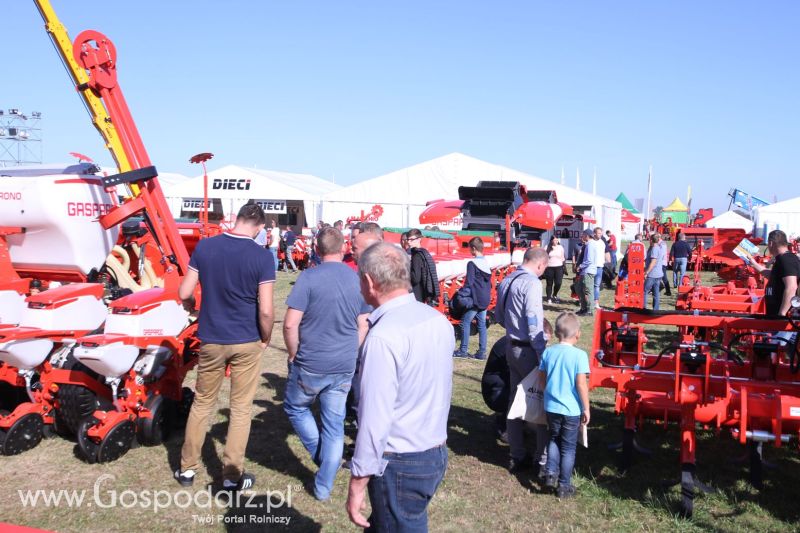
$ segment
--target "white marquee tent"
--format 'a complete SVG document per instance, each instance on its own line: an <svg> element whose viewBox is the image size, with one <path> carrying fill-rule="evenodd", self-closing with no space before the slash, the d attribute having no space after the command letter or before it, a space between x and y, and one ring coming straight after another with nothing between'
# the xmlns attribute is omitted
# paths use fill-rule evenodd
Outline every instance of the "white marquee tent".
<svg viewBox="0 0 800 533"><path fill-rule="evenodd" d="M262 202L268 214L298 214L296 227L304 223L310 225L315 223L320 200L323 194L342 188L331 182L312 175L240 167L235 165L227 166L208 172L208 193L215 211L224 216L226 220L232 220L240 207L249 200ZM204 190L204 177L201 175L165 188L165 195L175 217L198 211L198 201L202 201Z"/></svg>
<svg viewBox="0 0 800 533"><path fill-rule="evenodd" d="M755 232L757 236L765 238L770 231L777 229L783 230L790 238L800 236L800 197L787 200L754 209L754 218Z"/></svg>
<svg viewBox="0 0 800 533"><path fill-rule="evenodd" d="M707 221L706 223L706 227L727 229L732 228L740 228L750 233L753 229L753 221L733 211L727 211Z"/></svg>
<svg viewBox="0 0 800 533"><path fill-rule="evenodd" d="M473 186L482 180L503 181L518 181L531 190L556 190L559 200L572 205L577 211L590 210L599 225L609 228L619 236L621 229L621 204L613 200L568 187L552 181L527 174L523 172L477 159L460 153L453 153L358 183L324 195L318 217L327 222L359 215L361 211L369 212L374 204L382 206L383 214L378 221L382 226L409 227L419 226L419 215L425 208L427 202L438 199L453 200L458 199L458 187L462 185Z"/></svg>

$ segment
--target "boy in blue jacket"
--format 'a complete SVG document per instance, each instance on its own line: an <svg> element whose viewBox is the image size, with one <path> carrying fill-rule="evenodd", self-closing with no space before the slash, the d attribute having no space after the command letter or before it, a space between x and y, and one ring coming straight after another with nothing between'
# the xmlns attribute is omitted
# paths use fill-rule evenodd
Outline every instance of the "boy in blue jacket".
<svg viewBox="0 0 800 533"><path fill-rule="evenodd" d="M582 423L588 425L590 418L590 411L588 391L588 375L590 371L587 353L575 346L580 338L580 321L574 313L564 312L557 317L555 325L555 334L560 343L549 347L544 351L539 368L541 380L545 381L544 405L550 437L545 470L545 484L547 489L556 490L559 498L569 498L575 495L575 487L570 483L574 466L579 427Z"/></svg>
<svg viewBox="0 0 800 533"><path fill-rule="evenodd" d="M459 349L454 352L454 357L470 357L468 350L472 320L476 319L479 339L479 347L474 356L475 359L482 360L486 359L486 346L487 342L486 323L486 311L491 299L491 270L487 261L483 254L484 245L482 240L478 237L473 237L469 242L469 249L474 258L468 263L465 283L465 287L469 287L473 302L473 307L464 314L461 321L461 341Z"/></svg>

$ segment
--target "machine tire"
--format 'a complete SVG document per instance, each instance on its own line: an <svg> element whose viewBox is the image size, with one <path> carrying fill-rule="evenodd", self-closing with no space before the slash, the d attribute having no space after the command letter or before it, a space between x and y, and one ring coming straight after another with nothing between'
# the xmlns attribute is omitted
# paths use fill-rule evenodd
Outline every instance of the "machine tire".
<svg viewBox="0 0 800 533"><path fill-rule="evenodd" d="M145 402L145 406L152 412L152 417L142 417L137 420L137 430L140 443L147 446L153 446L161 444L168 438L171 427L171 411L173 410L170 401L161 395L153 395Z"/></svg>
<svg viewBox="0 0 800 533"><path fill-rule="evenodd" d="M64 432L68 435L73 435L77 434L81 424L86 418L90 417L100 406L97 396L90 390L82 386L70 385L61 385L58 392L59 407L56 411L57 424L59 432Z"/></svg>
<svg viewBox="0 0 800 533"><path fill-rule="evenodd" d="M195 395L195 391L188 387L182 387L182 398L180 402L177 406L177 411L178 421L184 425L189 416Z"/></svg>

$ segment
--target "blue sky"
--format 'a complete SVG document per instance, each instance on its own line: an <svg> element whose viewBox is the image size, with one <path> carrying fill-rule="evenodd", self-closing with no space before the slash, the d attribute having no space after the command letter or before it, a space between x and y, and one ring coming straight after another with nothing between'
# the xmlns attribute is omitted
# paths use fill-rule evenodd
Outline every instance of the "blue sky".
<svg viewBox="0 0 800 533"><path fill-rule="evenodd" d="M200 168L188 163L189 156L205 150L217 154L209 168L230 164L309 173L348 184L455 151L558 181L563 167L571 185L580 166L583 190L590 190L592 171L597 168L598 193L614 198L623 189L631 199L645 196L648 165L654 168L653 205L665 205L692 186L694 207L726 208L728 188L738 187L770 201L800 195L796 155L800 140L798 2L540 2L526 1L448 2L172 1L103 2L51 0L73 39L83 29L98 29L117 45L120 82L152 160L160 170L196 175ZM3 6L3 82L0 86L0 107L42 112L45 161L66 161L70 151L84 152L104 164L112 163L49 43L34 2L18 0Z"/></svg>

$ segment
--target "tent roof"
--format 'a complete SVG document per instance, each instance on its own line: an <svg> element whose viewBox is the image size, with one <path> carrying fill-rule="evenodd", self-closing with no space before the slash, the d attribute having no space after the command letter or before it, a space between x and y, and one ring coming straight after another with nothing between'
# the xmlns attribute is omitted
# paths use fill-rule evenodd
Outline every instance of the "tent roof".
<svg viewBox="0 0 800 533"><path fill-rule="evenodd" d="M748 230L752 230L753 226L753 221L733 211L727 211L713 218L706 222L706 226L712 228L740 228Z"/></svg>
<svg viewBox="0 0 800 533"><path fill-rule="evenodd" d="M641 221L640 217L623 207L621 214L621 222L635 222L637 223Z"/></svg>
<svg viewBox="0 0 800 533"><path fill-rule="evenodd" d="M633 205L624 193L620 192L616 199L616 201L620 203L624 209L631 213L637 214L639 212Z"/></svg>
<svg viewBox="0 0 800 533"><path fill-rule="evenodd" d="M277 171L246 168L234 165L228 165L208 173L209 187L209 197L218 198L243 198L297 200L311 200L320 198L324 194L342 188L331 182L309 174L300 174ZM165 197L203 197L203 174L183 182L165 188ZM250 180L248 189L213 189L214 179L225 179Z"/></svg>
<svg viewBox="0 0 800 533"><path fill-rule="evenodd" d="M663 211L688 211L688 208L681 202L680 198L676 196L672 203L668 206L663 208Z"/></svg>
<svg viewBox="0 0 800 533"><path fill-rule="evenodd" d="M430 200L439 198L450 199L457 198L457 190L460 185L474 186L480 180L505 181L518 181L531 190L555 190L559 200L574 206L595 206L600 205L620 209L619 203L613 200L568 187L546 179L530 175L520 171L474 158L460 153L453 153L427 161L380 176L360 182L325 195L323 200L347 202L376 202L388 204L415 204L423 206Z"/></svg>
<svg viewBox="0 0 800 533"><path fill-rule="evenodd" d="M761 213L800 213L800 197L794 198L756 208Z"/></svg>

